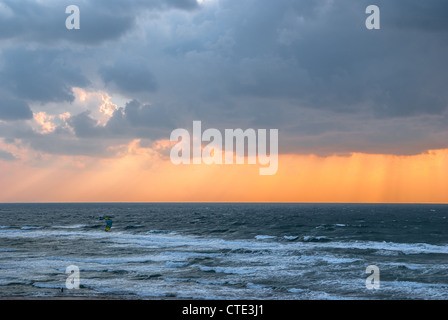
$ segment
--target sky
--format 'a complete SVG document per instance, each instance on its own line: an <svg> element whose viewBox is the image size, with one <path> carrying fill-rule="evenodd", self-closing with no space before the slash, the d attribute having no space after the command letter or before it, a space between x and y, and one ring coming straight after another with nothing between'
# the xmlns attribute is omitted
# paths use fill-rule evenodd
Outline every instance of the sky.
<svg viewBox="0 0 448 320"><path fill-rule="evenodd" d="M444 0L367 0L94 0L0 0L0 202L378 202L399 202L448 203L448 18L448 2ZM174 143L169 136L177 127L192 131L193 121L201 121L203 129L213 128L224 134L225 129L278 129L278 168L274 175L259 175L260 164L174 164L169 157ZM380 10L380 29L366 29L366 7L376 5ZM79 7L80 29L67 29L66 20L70 15L65 9L72 4Z"/></svg>

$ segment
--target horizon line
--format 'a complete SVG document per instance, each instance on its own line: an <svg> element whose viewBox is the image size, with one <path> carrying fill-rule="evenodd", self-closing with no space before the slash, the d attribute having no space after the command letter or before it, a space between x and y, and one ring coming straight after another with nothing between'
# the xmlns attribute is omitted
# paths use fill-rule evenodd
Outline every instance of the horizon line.
<svg viewBox="0 0 448 320"><path fill-rule="evenodd" d="M45 201L39 202L33 201L31 202L0 202L0 205L7 204L376 204L385 205L389 204L393 205L400 204L432 205L448 205L448 202L343 202L331 201L301 202L293 201L289 202L281 201L275 202L277 201L96 201L98 202L90 201Z"/></svg>

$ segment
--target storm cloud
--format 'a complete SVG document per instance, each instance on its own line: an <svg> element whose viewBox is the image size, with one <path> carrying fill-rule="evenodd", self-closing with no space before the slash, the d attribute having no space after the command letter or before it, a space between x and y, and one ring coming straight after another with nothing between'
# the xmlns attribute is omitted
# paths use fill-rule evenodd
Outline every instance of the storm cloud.
<svg viewBox="0 0 448 320"><path fill-rule="evenodd" d="M329 0L298 1L292 0L266 1L255 0L161 1L50 1L46 2L2 0L0 4L0 95L0 120L30 121L33 112L50 111L58 115L70 110L70 116L54 132L28 134L20 139L35 149L50 153L86 154L104 156L112 145L136 139L168 139L171 131L178 127L189 128L193 120L200 120L209 128L279 128L279 151L286 153L324 155L355 152L401 154L417 154L431 149L448 147L448 104L447 23L448 2L441 0L418 1L380 0L375 1ZM75 98L74 87L90 92L106 91L119 107L100 125L93 109L74 110ZM81 13L81 30L66 30L65 25L65 7L70 4L79 5ZM376 4L381 10L381 30L369 30L365 28L366 6ZM11 139L18 138L18 132L5 123L0 124L0 134Z"/></svg>
<svg viewBox="0 0 448 320"><path fill-rule="evenodd" d="M18 120L31 119L33 116L32 112L27 103L23 101L14 99L2 98L0 101L0 120Z"/></svg>
<svg viewBox="0 0 448 320"><path fill-rule="evenodd" d="M150 10L165 11L170 9L193 10L197 8L197 3L193 0L173 0L169 1L157 0L144 1L136 0L123 1L115 0L98 0L94 1L84 0L73 1L69 0L49 0L45 1L25 0L19 2L12 0L1 0L0 5L0 30L1 28L0 39L8 39L37 42L49 44L65 41L95 45L105 41L116 40L135 27L136 18L141 11ZM77 5L82 15L82 27L76 32L71 32L65 28L65 21L68 16L65 12L69 5Z"/></svg>
<svg viewBox="0 0 448 320"><path fill-rule="evenodd" d="M74 101L74 96L71 89L74 87L81 87L88 86L89 81L81 72L78 66L73 66L68 58L70 51L57 50L37 49L33 50L22 47L12 49L5 50L2 55L3 66L0 70L1 89L13 94L19 98L42 102L61 101Z"/></svg>
<svg viewBox="0 0 448 320"><path fill-rule="evenodd" d="M117 61L113 66L103 66L99 71L103 80L107 85L120 92L131 94L137 92L151 92L156 90L157 86L156 80L150 70L142 63L131 60Z"/></svg>

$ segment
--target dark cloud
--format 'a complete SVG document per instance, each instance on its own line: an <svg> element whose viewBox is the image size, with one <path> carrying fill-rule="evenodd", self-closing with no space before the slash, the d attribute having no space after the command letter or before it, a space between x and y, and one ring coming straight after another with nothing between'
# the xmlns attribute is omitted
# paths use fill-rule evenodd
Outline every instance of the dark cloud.
<svg viewBox="0 0 448 320"><path fill-rule="evenodd" d="M1 38L6 47L1 51L0 90L13 100L25 101L38 111L38 103L73 101L72 87L76 86L94 91L103 90L129 103L116 110L105 126L99 125L93 113L70 109L72 116L67 122L74 133L60 129L50 134L24 138L35 148L49 152L66 152L88 154L108 154L105 150L117 143L136 138L149 139L168 138L171 131L177 127L190 128L193 120L202 120L204 127L224 128L278 128L280 133L280 150L284 152L324 154L358 152L409 154L422 152L426 149L447 147L448 66L445 62L448 52L446 15L448 3L442 0L416 0L336 1L326 0L298 1L222 0L198 6L196 1L161 1L118 0L49 2L25 1L20 3L8 0L9 13L4 10L0 20ZM65 6L69 4L78 4L81 10L81 30L65 30ZM366 6L377 4L381 10L381 30L366 30ZM12 139L27 132L4 126L0 133Z"/></svg>
<svg viewBox="0 0 448 320"><path fill-rule="evenodd" d="M6 151L0 149L0 161L2 160L9 161L13 161L18 160L14 155Z"/></svg>
<svg viewBox="0 0 448 320"><path fill-rule="evenodd" d="M96 120L89 116L90 111L86 111L71 117L66 121L74 130L76 136L82 138L98 138L101 134L101 130Z"/></svg>
<svg viewBox="0 0 448 320"><path fill-rule="evenodd" d="M57 131L49 134L43 135L36 134L33 138L22 142L35 150L36 150L50 154L60 155L79 156L79 155L83 156L100 157L107 158L115 156L118 150L112 150L108 148L115 143L120 143L120 141L110 141L106 140L104 141L90 138L86 139L73 138L75 137Z"/></svg>
<svg viewBox="0 0 448 320"><path fill-rule="evenodd" d="M99 72L104 82L109 86L116 89L120 92L131 94L141 92L151 92L157 90L157 83L154 76L145 64L131 59L126 59L115 63L113 66L104 66L100 68Z"/></svg>
<svg viewBox="0 0 448 320"><path fill-rule="evenodd" d="M115 39L119 37L132 27L133 23L133 19L130 15L123 16L120 12L116 13L111 12L107 5L97 6L86 1L59 1L51 3L45 3L29 0L25 0L20 2L14 1L4 0L3 5L7 7L9 13L5 18L0 20L0 28L4 31L0 34L0 38L30 41L34 42L53 43L63 40L93 44L108 40ZM65 25L65 21L68 16L65 12L68 5L78 5L81 13L81 29L77 30L68 30Z"/></svg>
<svg viewBox="0 0 448 320"><path fill-rule="evenodd" d="M33 118L33 114L31 110L26 102L20 100L4 98L0 98L0 120L24 120Z"/></svg>
<svg viewBox="0 0 448 320"><path fill-rule="evenodd" d="M396 2L381 0L379 3L383 9L385 20L385 27L392 27L399 28L406 32L423 32L427 33L440 32L448 32L448 21L445 16L445 13L448 12L448 3L443 0L420 1L416 0L407 1L400 6L398 6Z"/></svg>
<svg viewBox="0 0 448 320"><path fill-rule="evenodd" d="M0 88L23 99L43 102L74 101L74 96L71 87L82 87L86 86L90 83L83 74L78 66L72 64L69 51L63 50L37 49L34 50L21 47L4 51L2 56L3 66L0 70Z"/></svg>
<svg viewBox="0 0 448 320"><path fill-rule="evenodd" d="M415 30L427 30L423 20L413 19L414 27L405 33L387 25L405 23L408 18L393 14L403 8L404 12L412 11L414 15L419 15L417 2L407 3L389 1L381 7L385 20L382 30L370 31L365 28L365 8L369 3L365 1L312 1L308 2L278 1L254 7L246 17L245 10L238 10L234 18L226 18L233 22L234 38L233 65L225 71L230 93L234 94L275 99L279 97L294 99L303 107L323 109L345 112L364 112L368 110L380 117L411 116L421 114L442 114L448 106L448 91L443 89L447 79L448 65L443 63L443 56L448 56L448 45L443 39L443 33L429 35ZM442 19L445 14L431 8L430 12L436 21ZM252 5L253 1L245 1L243 6ZM435 1L438 7L446 6L439 1ZM392 15L388 16L389 7ZM428 11L422 14L429 16Z"/></svg>
<svg viewBox="0 0 448 320"><path fill-rule="evenodd" d="M124 35L134 27L136 17L145 10L157 10L161 11L172 9L192 10L197 8L197 2L193 0L172 0L168 1L162 0L143 1L137 0L118 1L114 0L98 0L94 1L82 0L73 1L69 0L41 2L30 0L17 1L11 0L2 0L0 4L5 15L0 20L0 39L16 39L46 43L54 43L62 40L93 45L97 45L105 41L117 39ZM64 13L68 5L77 5L80 10L81 29L77 30L68 30L65 25L65 21L69 14Z"/></svg>
<svg viewBox="0 0 448 320"><path fill-rule="evenodd" d="M175 128L177 120L177 116L162 106L160 105L153 105L141 104L138 100L133 100L125 104L125 108L120 108L116 110L103 129L107 136L112 137L117 137L140 138L153 140L160 139L168 139L171 131Z"/></svg>
<svg viewBox="0 0 448 320"><path fill-rule="evenodd" d="M76 138L85 139L102 139L106 140L111 139L128 139L142 138L155 140L169 137L169 133L175 128L175 117L170 116L169 112L160 106L143 104L136 100L132 100L124 106L117 109L105 125L99 124L98 121L91 116L90 111L85 111L71 117L66 120L67 124L72 128ZM65 134L69 133L65 130L61 130Z"/></svg>

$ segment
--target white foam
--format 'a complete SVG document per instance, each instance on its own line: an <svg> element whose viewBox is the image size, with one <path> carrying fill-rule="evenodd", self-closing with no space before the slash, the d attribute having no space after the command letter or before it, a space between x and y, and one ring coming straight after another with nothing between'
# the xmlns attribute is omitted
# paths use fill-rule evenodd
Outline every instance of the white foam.
<svg viewBox="0 0 448 320"><path fill-rule="evenodd" d="M77 229L86 227L89 225L81 224L77 224L75 225L56 225L52 226L52 228L59 229Z"/></svg>
<svg viewBox="0 0 448 320"><path fill-rule="evenodd" d="M363 261L363 259L355 258L350 258L334 257L324 256L323 259L325 261L328 263L335 264L343 264L352 263L354 262Z"/></svg>
<svg viewBox="0 0 448 320"><path fill-rule="evenodd" d="M66 261L76 263L76 262L105 265L115 265L141 263L151 262L153 261L146 256L137 255L139 256L135 256L113 257L113 256L106 258L103 257L99 258L90 258L68 257L48 257L47 260L55 260Z"/></svg>
<svg viewBox="0 0 448 320"><path fill-rule="evenodd" d="M293 293L304 293L308 291L308 290L296 288L291 288L287 290L288 292Z"/></svg>
<svg viewBox="0 0 448 320"><path fill-rule="evenodd" d="M386 242L366 241L332 241L323 243L317 242L307 242L307 247L310 248L312 247L327 248L356 249L367 250L375 249L376 250L385 250L392 251L401 252L405 254L427 254L431 253L444 254L448 254L448 245L435 245L423 243L410 243L412 244L404 243ZM296 243L292 243L289 245L301 245Z"/></svg>
<svg viewBox="0 0 448 320"><path fill-rule="evenodd" d="M442 283L433 284L411 281L381 281L381 285L380 290L385 291L394 296L403 296L409 299L414 299L417 297L423 297L420 299L440 299L444 300L448 299L448 284Z"/></svg>
<svg viewBox="0 0 448 320"><path fill-rule="evenodd" d="M283 238L287 240L292 241L296 240L300 237L296 236L284 236Z"/></svg>
<svg viewBox="0 0 448 320"><path fill-rule="evenodd" d="M250 289L266 289L269 287L259 284L255 284L250 282L246 284L246 287Z"/></svg>
<svg viewBox="0 0 448 320"><path fill-rule="evenodd" d="M32 284L34 285L32 286L40 288L55 289L59 289L63 287L64 286L58 283L42 283L36 282Z"/></svg>
<svg viewBox="0 0 448 320"><path fill-rule="evenodd" d="M259 240L263 240L274 239L276 238L276 236L264 235L257 235L256 234L255 239Z"/></svg>
<svg viewBox="0 0 448 320"><path fill-rule="evenodd" d="M70 264L77 264L87 277L89 271L103 271L116 272L124 270L128 272L113 279L108 278L96 279L83 279L83 284L88 284L102 292L119 293L124 287L129 294L165 296L172 293L179 296L231 298L252 297L259 298L269 294L250 286L262 286L272 276L279 279L293 279L317 276L324 277L327 282L322 281L322 292L295 288L286 289L281 293L276 293L276 297L284 294L287 298L299 293L301 298L320 299L338 299L343 297L327 294L336 287L342 292L365 289L365 277L363 272L367 264L360 265L366 258L362 251L349 251L347 249L368 250L368 257L371 257L371 250L380 255L407 254L448 253L448 245L413 244L367 241L346 241L316 242L284 241L288 236L278 237L259 235L259 238L232 240L213 238L205 238L182 234L149 232L145 233L90 231L77 231L72 228L61 230L52 228L22 231L18 229L0 231L0 238L66 237L73 239L94 240L90 243L99 242L110 249L114 246L127 247L131 250L117 250L118 255L84 256L60 256L42 257L23 251L10 253L0 256L0 265L2 276L10 276L21 281L32 281L38 284L52 285L44 281L54 276L55 270L61 274L61 279L65 281L65 267ZM416 295L411 296L411 290L399 289L399 285L387 287L385 282L385 288L394 294L395 292L412 297L425 297L425 289L432 290L431 297L441 297L446 287L440 286L421 287ZM344 279L332 282L331 278L340 267L344 269ZM150 274L162 274L164 278L154 278L149 282L141 279ZM174 286L169 284L170 279L182 279ZM303 286L293 281L286 286ZM119 256L121 252L134 254ZM196 273L193 279L189 271ZM139 280L133 279L134 275L138 275ZM407 289L413 286L405 283ZM196 258L205 260L199 263ZM199 271L220 273L202 273ZM357 278L350 282L350 277ZM271 241L259 241L266 239Z"/></svg>
<svg viewBox="0 0 448 320"><path fill-rule="evenodd" d="M167 267L172 268L182 268L188 265L188 263L184 262L167 261L165 264Z"/></svg>
<svg viewBox="0 0 448 320"><path fill-rule="evenodd" d="M313 242L326 241L330 241L331 239L325 236L303 236L303 241L306 242Z"/></svg>

